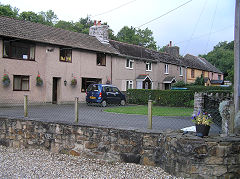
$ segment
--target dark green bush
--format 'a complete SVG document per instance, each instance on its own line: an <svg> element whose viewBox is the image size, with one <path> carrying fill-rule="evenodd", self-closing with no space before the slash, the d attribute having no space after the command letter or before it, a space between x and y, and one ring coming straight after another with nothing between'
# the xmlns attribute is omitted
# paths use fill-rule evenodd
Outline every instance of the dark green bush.
<svg viewBox="0 0 240 179"><path fill-rule="evenodd" d="M133 104L147 104L147 103L149 99L153 100L155 105L166 106L168 106L173 107L171 106L180 107L193 107L194 105L194 96L195 92L201 92L214 93L212 94L218 93L222 93L226 94L231 92L231 90L210 90L206 91L201 88L194 88L194 90L155 90L135 89L128 89L126 93L127 97L128 103ZM218 89L216 88L210 88L213 89Z"/></svg>
<svg viewBox="0 0 240 179"><path fill-rule="evenodd" d="M147 104L148 100L150 99L154 101L154 104L164 106L174 106L185 107L189 107L193 106L194 94L194 92L192 91L186 90L182 91L184 90L154 90L134 89L129 89L128 91L127 89L127 94L128 102L132 104Z"/></svg>

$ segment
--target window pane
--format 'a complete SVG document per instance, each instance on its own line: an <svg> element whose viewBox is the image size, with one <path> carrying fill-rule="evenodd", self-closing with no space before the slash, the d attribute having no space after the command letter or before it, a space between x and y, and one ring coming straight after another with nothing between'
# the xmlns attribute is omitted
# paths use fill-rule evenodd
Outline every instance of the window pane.
<svg viewBox="0 0 240 179"><path fill-rule="evenodd" d="M35 57L35 48L36 47L32 46L30 48L30 59L34 59Z"/></svg>
<svg viewBox="0 0 240 179"><path fill-rule="evenodd" d="M29 90L29 77L23 77L22 80L22 90Z"/></svg>
<svg viewBox="0 0 240 179"><path fill-rule="evenodd" d="M21 77L19 76L14 76L14 83L13 87L14 85L14 90L21 90Z"/></svg>
<svg viewBox="0 0 240 179"><path fill-rule="evenodd" d="M133 68L133 63L134 62L130 61L130 68Z"/></svg>
<svg viewBox="0 0 240 179"><path fill-rule="evenodd" d="M4 41L4 49L3 56L5 57L9 57L9 53L10 43L9 41Z"/></svg>
<svg viewBox="0 0 240 179"><path fill-rule="evenodd" d="M129 59L127 59L126 63L126 67L129 67Z"/></svg>

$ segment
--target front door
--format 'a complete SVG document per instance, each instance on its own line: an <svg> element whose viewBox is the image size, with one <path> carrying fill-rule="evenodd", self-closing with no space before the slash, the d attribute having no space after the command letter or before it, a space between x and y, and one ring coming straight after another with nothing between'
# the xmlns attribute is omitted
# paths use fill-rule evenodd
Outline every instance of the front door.
<svg viewBox="0 0 240 179"><path fill-rule="evenodd" d="M58 96L58 82L60 78L54 77L53 76L53 81L52 96L52 102L53 104L57 104L58 100L57 102Z"/></svg>

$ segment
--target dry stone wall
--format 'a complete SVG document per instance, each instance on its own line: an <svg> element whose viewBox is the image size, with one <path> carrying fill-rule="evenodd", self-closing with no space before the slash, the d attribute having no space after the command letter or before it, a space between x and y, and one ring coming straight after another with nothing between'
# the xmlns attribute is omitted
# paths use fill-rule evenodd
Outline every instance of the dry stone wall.
<svg viewBox="0 0 240 179"><path fill-rule="evenodd" d="M162 132L142 131L126 130L107 128L81 126L72 124L56 123L34 121L18 119L0 119L0 145L11 147L40 148L54 152L100 159L117 162L127 162L147 165L158 166L173 175L188 178L236 178L240 176L240 136L231 136L225 137L215 136L211 136L207 138L202 138L196 137L194 133L183 134L182 132Z"/></svg>

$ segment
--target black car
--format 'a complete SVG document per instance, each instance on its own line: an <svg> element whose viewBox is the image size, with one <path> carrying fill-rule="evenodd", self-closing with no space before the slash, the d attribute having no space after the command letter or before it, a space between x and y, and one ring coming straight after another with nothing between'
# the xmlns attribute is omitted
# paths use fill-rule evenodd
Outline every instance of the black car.
<svg viewBox="0 0 240 179"><path fill-rule="evenodd" d="M92 103L98 103L105 107L108 105L106 104L119 104L123 106L126 104L126 99L124 94L116 87L111 85L96 84L92 84L88 86L86 93L86 102L88 105Z"/></svg>

